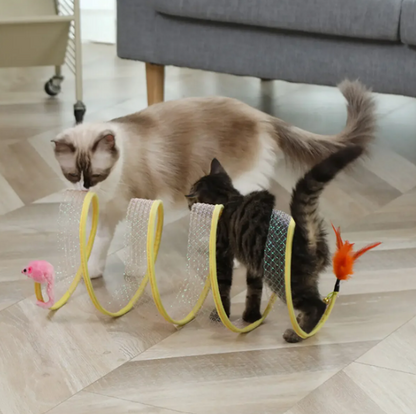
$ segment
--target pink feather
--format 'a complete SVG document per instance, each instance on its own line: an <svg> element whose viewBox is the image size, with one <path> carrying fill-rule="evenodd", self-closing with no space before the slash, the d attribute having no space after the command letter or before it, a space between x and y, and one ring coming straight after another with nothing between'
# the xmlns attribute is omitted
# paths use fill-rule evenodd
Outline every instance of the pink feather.
<svg viewBox="0 0 416 414"><path fill-rule="evenodd" d="M49 308L53 305L55 300L54 295L54 288L55 276L54 267L50 263L46 261L39 260L37 261L31 261L28 266L23 269L21 273L25 275L33 280L38 283L43 284L47 284L47 290L48 300L47 302L37 301L37 305L43 308Z"/></svg>

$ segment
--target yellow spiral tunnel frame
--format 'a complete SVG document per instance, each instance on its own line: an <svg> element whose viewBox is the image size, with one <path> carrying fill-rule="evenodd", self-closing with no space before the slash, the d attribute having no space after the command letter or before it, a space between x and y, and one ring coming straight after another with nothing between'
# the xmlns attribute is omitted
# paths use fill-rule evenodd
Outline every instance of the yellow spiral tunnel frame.
<svg viewBox="0 0 416 414"><path fill-rule="evenodd" d="M54 311L64 306L74 292L83 277L90 298L96 308L104 314L113 317L119 317L129 312L144 293L146 286L150 281L151 290L153 299L159 312L165 320L178 326L185 325L193 320L203 305L211 288L217 312L224 326L235 333L247 333L258 327L265 319L270 312L277 297L273 292L271 296L261 318L255 322L241 328L236 326L228 317L223 306L218 285L216 263L216 239L218 222L223 209L222 205L215 206L212 213L209 240L209 276L192 309L187 315L180 319L175 319L170 316L163 303L156 277L155 266L162 236L164 215L163 204L160 200L153 201L151 207L147 225L147 238L146 242L147 256L147 272L136 291L127 304L116 312L111 312L102 305L98 299L89 275L88 266L88 260L92 250L97 230L99 217L99 204L97 195L92 192L87 192L84 198L81 213L79 228L79 240L80 266L67 291L55 303L50 309ZM290 218L286 236L284 272L284 285L287 307L293 329L301 338L305 339L314 335L321 329L332 311L338 292L332 292L324 300L327 305L325 313L314 329L308 333L302 330L297 321L292 299L291 284L291 259L293 236L295 228L295 222ZM38 300L43 301L42 289L40 283L35 283L35 293ZM87 240L87 222L91 210L91 229Z"/></svg>

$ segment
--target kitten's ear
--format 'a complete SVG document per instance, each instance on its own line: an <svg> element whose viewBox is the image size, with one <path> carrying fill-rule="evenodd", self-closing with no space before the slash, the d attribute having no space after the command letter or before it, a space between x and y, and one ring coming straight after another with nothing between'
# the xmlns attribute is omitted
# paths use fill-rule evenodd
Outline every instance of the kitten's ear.
<svg viewBox="0 0 416 414"><path fill-rule="evenodd" d="M67 136L58 136L57 138L51 141L54 145L54 150L56 154L66 154L75 152L75 148L73 144L72 144L68 141Z"/></svg>
<svg viewBox="0 0 416 414"><path fill-rule="evenodd" d="M95 143L93 147L93 151L100 150L109 151L113 151L116 149L115 134L111 131L105 131L104 133L100 135L100 136Z"/></svg>
<svg viewBox="0 0 416 414"><path fill-rule="evenodd" d="M210 175L220 174L221 173L225 173L226 175L226 171L225 170L220 163L216 158L214 158L211 163L211 166Z"/></svg>

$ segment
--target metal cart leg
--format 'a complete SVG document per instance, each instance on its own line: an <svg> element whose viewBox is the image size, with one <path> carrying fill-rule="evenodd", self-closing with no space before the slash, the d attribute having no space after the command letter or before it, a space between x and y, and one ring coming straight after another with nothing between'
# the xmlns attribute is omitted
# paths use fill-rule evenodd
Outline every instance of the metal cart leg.
<svg viewBox="0 0 416 414"><path fill-rule="evenodd" d="M82 123L84 116L86 112L86 107L82 100L83 100L82 70L82 55L81 42L80 19L80 0L74 0L74 27L75 59L75 70L76 92L76 102L74 105L74 114L77 124Z"/></svg>

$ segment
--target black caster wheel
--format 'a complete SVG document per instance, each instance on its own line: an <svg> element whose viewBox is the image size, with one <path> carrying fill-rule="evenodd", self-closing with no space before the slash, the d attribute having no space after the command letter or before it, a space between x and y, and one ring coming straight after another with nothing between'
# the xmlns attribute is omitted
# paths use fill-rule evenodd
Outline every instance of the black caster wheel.
<svg viewBox="0 0 416 414"><path fill-rule="evenodd" d="M45 92L50 96L57 96L61 91L61 85L56 82L54 82L54 78L51 78L45 83L44 88Z"/></svg>
<svg viewBox="0 0 416 414"><path fill-rule="evenodd" d="M86 107L82 102L78 101L74 106L74 116L77 124L79 124L83 122L84 116L86 112Z"/></svg>

